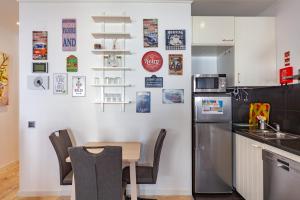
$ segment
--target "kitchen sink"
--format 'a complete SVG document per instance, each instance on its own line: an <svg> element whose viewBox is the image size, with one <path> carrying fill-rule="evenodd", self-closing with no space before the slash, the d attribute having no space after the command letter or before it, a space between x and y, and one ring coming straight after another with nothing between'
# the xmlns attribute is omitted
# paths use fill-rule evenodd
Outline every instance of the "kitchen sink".
<svg viewBox="0 0 300 200"><path fill-rule="evenodd" d="M280 132L276 132L272 130L268 130L252 129L244 129L246 130L241 130L242 132L247 133L265 140L278 140L278 139L282 140L286 140L299 139L300 137L300 136L295 135L288 133Z"/></svg>

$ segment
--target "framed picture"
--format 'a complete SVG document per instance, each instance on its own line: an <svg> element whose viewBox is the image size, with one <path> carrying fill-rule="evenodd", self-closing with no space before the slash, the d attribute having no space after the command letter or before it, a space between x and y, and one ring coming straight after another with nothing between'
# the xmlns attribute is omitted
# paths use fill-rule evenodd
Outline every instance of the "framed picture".
<svg viewBox="0 0 300 200"><path fill-rule="evenodd" d="M62 50L65 51L76 51L77 44L76 35L76 19L63 19L62 22Z"/></svg>
<svg viewBox="0 0 300 200"><path fill-rule="evenodd" d="M33 62L32 65L32 72L35 73L48 73L48 63L46 62Z"/></svg>
<svg viewBox="0 0 300 200"><path fill-rule="evenodd" d="M33 31L33 60L47 60L48 58L48 32L46 31Z"/></svg>
<svg viewBox="0 0 300 200"><path fill-rule="evenodd" d="M162 98L163 104L175 104L184 103L184 89L163 89L162 92Z"/></svg>
<svg viewBox="0 0 300 200"><path fill-rule="evenodd" d="M183 55L181 54L170 54L169 57L169 74L172 75L182 75L183 73Z"/></svg>
<svg viewBox="0 0 300 200"><path fill-rule="evenodd" d="M8 55L2 52L0 52L0 106L4 106L8 105L9 99L9 87L8 89L9 83L8 71L9 63L9 59Z"/></svg>
<svg viewBox="0 0 300 200"><path fill-rule="evenodd" d="M49 90L49 76L39 75L29 75L28 78L28 88L31 90Z"/></svg>
<svg viewBox="0 0 300 200"><path fill-rule="evenodd" d="M151 111L151 93L149 92L137 92L136 95L136 112L139 113L150 113Z"/></svg>
<svg viewBox="0 0 300 200"><path fill-rule="evenodd" d="M72 79L72 96L75 97L84 97L86 94L86 77L84 76L73 76Z"/></svg>
<svg viewBox="0 0 300 200"><path fill-rule="evenodd" d="M166 43L166 50L185 50L186 48L186 34L185 30L167 30L165 31Z"/></svg>
<svg viewBox="0 0 300 200"><path fill-rule="evenodd" d="M144 48L149 48L158 47L158 19L143 19L143 26L144 44Z"/></svg>
<svg viewBox="0 0 300 200"><path fill-rule="evenodd" d="M66 73L56 73L54 74L53 75L53 89L54 87L53 92L55 94L68 94L68 74Z"/></svg>

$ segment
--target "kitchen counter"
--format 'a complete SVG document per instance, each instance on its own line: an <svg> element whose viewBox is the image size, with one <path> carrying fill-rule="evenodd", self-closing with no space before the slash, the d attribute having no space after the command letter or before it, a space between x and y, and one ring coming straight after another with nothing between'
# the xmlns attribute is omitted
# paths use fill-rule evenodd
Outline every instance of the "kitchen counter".
<svg viewBox="0 0 300 200"><path fill-rule="evenodd" d="M268 140L257 137L249 133L245 132L245 128L244 127L242 132L240 128L235 128L234 126L233 131L236 135L237 134L241 135L245 137L249 138L262 143L275 147L293 154L300 156L300 137L299 139L283 140L278 139L274 140Z"/></svg>

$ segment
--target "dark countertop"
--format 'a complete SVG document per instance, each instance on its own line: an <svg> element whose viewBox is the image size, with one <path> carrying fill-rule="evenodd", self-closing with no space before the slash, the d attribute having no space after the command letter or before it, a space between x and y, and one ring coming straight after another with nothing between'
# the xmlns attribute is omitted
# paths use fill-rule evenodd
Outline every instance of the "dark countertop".
<svg viewBox="0 0 300 200"><path fill-rule="evenodd" d="M266 140L255 136L251 134L245 132L245 128L244 127L242 132L240 129L241 128L237 128L233 127L233 132L235 133L254 140L268 145L273 146L280 149L296 155L300 156L300 139L284 140L276 139L278 140Z"/></svg>

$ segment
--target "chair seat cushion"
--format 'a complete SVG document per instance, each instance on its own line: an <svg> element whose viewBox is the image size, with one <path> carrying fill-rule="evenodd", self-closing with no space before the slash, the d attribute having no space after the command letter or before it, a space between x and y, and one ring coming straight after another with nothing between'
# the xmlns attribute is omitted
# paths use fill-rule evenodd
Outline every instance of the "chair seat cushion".
<svg viewBox="0 0 300 200"><path fill-rule="evenodd" d="M63 181L63 185L72 185L73 175L73 170L72 170L64 177Z"/></svg>
<svg viewBox="0 0 300 200"><path fill-rule="evenodd" d="M147 166L136 166L136 172L137 180L137 184L155 184L155 182L153 176L153 167ZM130 169L129 167L125 167L123 170L123 181L127 182L127 184L130 184Z"/></svg>

